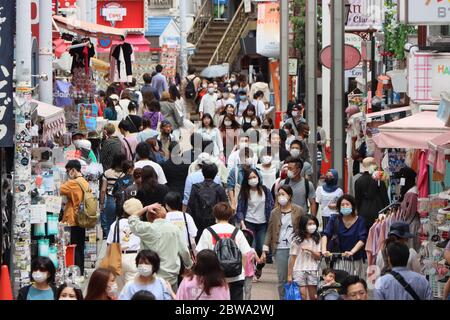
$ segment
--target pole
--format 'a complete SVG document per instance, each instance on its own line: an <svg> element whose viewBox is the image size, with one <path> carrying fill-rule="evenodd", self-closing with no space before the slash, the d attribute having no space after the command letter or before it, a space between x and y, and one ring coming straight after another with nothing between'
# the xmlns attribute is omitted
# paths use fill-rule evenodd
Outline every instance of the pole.
<svg viewBox="0 0 450 320"><path fill-rule="evenodd" d="M76 4L78 8L77 13L77 17L79 20L86 21L86 1L88 0L77 0L77 2Z"/></svg>
<svg viewBox="0 0 450 320"><path fill-rule="evenodd" d="M180 20L180 60L181 78L184 79L187 75L187 68L188 66L187 57L187 5L186 0L179 0Z"/></svg>
<svg viewBox="0 0 450 320"><path fill-rule="evenodd" d="M308 117L308 122L310 131L309 140L309 147L312 154L313 179L314 182L317 183L317 163L316 159L317 153L317 136L316 132L317 128L317 80L316 76L317 64L317 0L307 0L306 5L306 28L305 32L306 36L306 105Z"/></svg>
<svg viewBox="0 0 450 320"><path fill-rule="evenodd" d="M331 1L331 11L332 17L331 30L332 63L331 74L331 108L332 126L331 131L332 135L332 150L333 154L332 159L333 168L339 172L339 185L343 187L344 165L344 160L345 156L344 151L344 121L343 117L344 99L344 44L345 40L344 36L345 32L344 9L344 1Z"/></svg>
<svg viewBox="0 0 450 320"><path fill-rule="evenodd" d="M15 128L15 158L14 181L14 213L12 219L12 237L11 260L13 261L11 275L13 282L13 290L15 295L21 286L22 287L30 282L29 278L31 259L31 234L30 213L31 197L30 193L31 183L31 138L30 133L27 127L30 125L30 103L28 102L31 97L31 53L32 49L31 16L31 4L30 0L16 1L16 80L17 80L15 101L15 117L16 121Z"/></svg>
<svg viewBox="0 0 450 320"><path fill-rule="evenodd" d="M52 17L49 13L52 9L52 0L39 0L39 35L40 33L39 42L39 73L48 75L48 80L39 79L39 95L40 101L50 104L53 104L53 91L52 84L53 86L52 57Z"/></svg>
<svg viewBox="0 0 450 320"><path fill-rule="evenodd" d="M289 1L280 1L280 50L280 82L281 107L279 111L286 112L287 108L288 101L289 77L289 52L288 48L289 40Z"/></svg>

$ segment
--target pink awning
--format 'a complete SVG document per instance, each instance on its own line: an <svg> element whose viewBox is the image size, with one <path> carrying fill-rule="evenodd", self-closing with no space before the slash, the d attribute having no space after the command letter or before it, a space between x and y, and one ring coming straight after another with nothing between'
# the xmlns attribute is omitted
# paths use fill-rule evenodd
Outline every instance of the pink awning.
<svg viewBox="0 0 450 320"><path fill-rule="evenodd" d="M107 26L92 23L84 21L71 18L70 19L62 16L54 15L53 19L57 25L61 28L83 35L87 37L92 37L96 38L102 36L109 36L118 39L122 37L126 37L127 33L126 29L115 28Z"/></svg>
<svg viewBox="0 0 450 320"><path fill-rule="evenodd" d="M133 47L133 51L136 52L149 52L150 50L150 42L146 39L144 35L140 34L128 34L126 38L125 37L125 42L131 44ZM98 47L96 52L102 53L109 52L111 48L106 48ZM114 42L113 40L113 45L119 44L123 42L115 40Z"/></svg>
<svg viewBox="0 0 450 320"><path fill-rule="evenodd" d="M444 123L436 117L436 112L432 112L426 111L395 121L379 126L380 133L374 135L373 140L378 148L402 148L429 149L428 142L446 133L450 134L450 128L444 126Z"/></svg>

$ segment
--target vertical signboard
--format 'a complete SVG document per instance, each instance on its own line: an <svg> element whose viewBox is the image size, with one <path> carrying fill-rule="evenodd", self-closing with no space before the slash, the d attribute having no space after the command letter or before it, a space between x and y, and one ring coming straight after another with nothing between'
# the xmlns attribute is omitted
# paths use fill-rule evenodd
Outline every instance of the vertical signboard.
<svg viewBox="0 0 450 320"><path fill-rule="evenodd" d="M256 44L256 49L257 53L263 56L271 58L278 58L280 55L280 6L278 2L272 3L258 3L257 35Z"/></svg>
<svg viewBox="0 0 450 320"><path fill-rule="evenodd" d="M13 52L12 48L14 47L13 39L14 29L14 1L3 1L0 7L0 147L13 147L14 124L13 101L13 87L12 83L13 61Z"/></svg>

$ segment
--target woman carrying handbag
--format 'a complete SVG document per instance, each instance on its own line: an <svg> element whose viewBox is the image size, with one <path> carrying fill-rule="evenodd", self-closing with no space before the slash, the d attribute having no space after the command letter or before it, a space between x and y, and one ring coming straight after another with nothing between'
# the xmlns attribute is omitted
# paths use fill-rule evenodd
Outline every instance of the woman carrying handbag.
<svg viewBox="0 0 450 320"><path fill-rule="evenodd" d="M112 268L117 276L116 281L120 291L128 281L134 279L138 272L135 262L136 256L140 248L140 238L133 234L130 229L128 222L128 217L131 212L136 212L143 209L143 204L138 200L133 198L126 201L123 206L123 217L115 221L111 226L107 240L108 248L105 258L100 262L100 267L107 268Z"/></svg>

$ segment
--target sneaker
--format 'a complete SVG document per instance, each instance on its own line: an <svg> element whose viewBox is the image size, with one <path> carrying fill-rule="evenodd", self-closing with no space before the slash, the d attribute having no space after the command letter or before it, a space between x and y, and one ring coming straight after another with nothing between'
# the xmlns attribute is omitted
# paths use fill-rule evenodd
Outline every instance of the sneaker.
<svg viewBox="0 0 450 320"><path fill-rule="evenodd" d="M255 276L258 281L261 277L262 275L262 269L259 269L255 270Z"/></svg>

